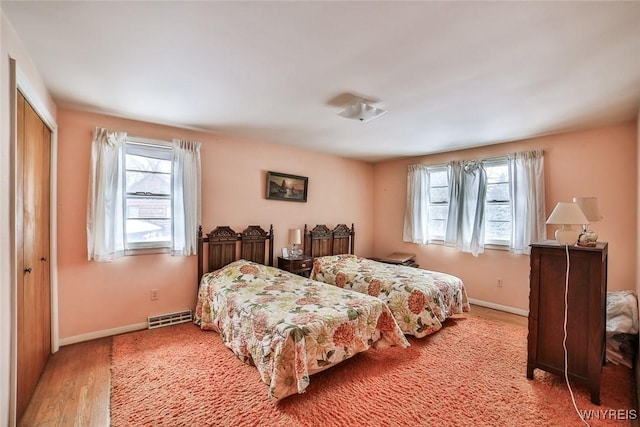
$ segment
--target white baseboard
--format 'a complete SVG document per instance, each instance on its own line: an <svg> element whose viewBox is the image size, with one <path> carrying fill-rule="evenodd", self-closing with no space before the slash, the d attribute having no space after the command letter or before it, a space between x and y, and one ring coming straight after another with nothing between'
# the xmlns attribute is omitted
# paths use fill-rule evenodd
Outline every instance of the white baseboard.
<svg viewBox="0 0 640 427"><path fill-rule="evenodd" d="M134 324L111 329L98 331L90 333L73 336L60 339L59 342L60 346L63 346L96 339L120 334L149 328L147 321L142 323Z"/></svg>
<svg viewBox="0 0 640 427"><path fill-rule="evenodd" d="M134 324L111 329L105 330L63 338L59 340L59 345L63 346L91 340L120 334L130 332L146 329L149 327L147 322L142 323ZM468 301L472 304L527 317L528 317L528 310L524 310L516 308L493 303L475 299L469 297Z"/></svg>
<svg viewBox="0 0 640 427"><path fill-rule="evenodd" d="M469 302L476 305L493 309L510 313L526 317L528 317L528 310L525 310L493 303L475 299L469 298Z"/></svg>

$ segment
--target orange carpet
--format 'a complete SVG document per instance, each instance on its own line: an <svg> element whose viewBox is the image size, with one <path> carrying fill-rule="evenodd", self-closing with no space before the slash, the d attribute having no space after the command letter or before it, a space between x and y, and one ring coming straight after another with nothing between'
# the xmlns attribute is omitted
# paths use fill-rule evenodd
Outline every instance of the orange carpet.
<svg viewBox="0 0 640 427"><path fill-rule="evenodd" d="M441 331L422 339L410 338L411 347L407 349L370 350L312 377L306 394L289 396L276 404L267 399L267 387L260 379L256 369L241 362L222 343L217 333L202 331L192 323L114 336L112 354L111 421L113 426L461 426L583 426L574 409L563 378L537 370L533 381L526 378L526 328L477 318L449 319ZM587 387L572 385L580 410L593 410L588 424L594 426L609 425L622 426L631 425L634 391L631 371L623 366L605 365L604 370L600 406L592 405Z"/></svg>

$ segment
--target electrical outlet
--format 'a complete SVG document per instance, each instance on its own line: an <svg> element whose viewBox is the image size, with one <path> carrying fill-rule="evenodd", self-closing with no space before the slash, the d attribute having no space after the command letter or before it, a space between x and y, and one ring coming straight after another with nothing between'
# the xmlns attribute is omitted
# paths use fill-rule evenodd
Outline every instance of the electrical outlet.
<svg viewBox="0 0 640 427"><path fill-rule="evenodd" d="M498 278L497 281L497 287L502 287L503 285L503 280L502 278Z"/></svg>
<svg viewBox="0 0 640 427"><path fill-rule="evenodd" d="M158 289L151 289L150 294L150 298L152 301L157 300L158 300Z"/></svg>

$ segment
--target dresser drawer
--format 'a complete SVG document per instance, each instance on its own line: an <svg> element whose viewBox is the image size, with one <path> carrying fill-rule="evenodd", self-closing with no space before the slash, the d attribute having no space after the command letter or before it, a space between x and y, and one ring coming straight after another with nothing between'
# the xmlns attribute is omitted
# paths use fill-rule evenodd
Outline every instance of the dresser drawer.
<svg viewBox="0 0 640 427"><path fill-rule="evenodd" d="M288 258L278 257L278 268L292 273L299 274L304 276L308 276L313 266L313 257L308 257Z"/></svg>

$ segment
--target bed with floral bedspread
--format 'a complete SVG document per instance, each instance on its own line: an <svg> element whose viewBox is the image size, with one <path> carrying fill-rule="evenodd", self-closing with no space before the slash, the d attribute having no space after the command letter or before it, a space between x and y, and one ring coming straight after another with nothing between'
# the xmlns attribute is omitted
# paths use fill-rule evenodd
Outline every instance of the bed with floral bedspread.
<svg viewBox="0 0 640 427"><path fill-rule="evenodd" d="M292 394L304 392L309 383L309 376L323 370L372 347L380 349L396 345L405 347L409 345L388 307L377 298L317 282L271 267L239 259L212 273L203 274L200 285L194 321L203 329L217 331L225 344L243 361L256 366L263 381L269 385L268 396L274 399L280 399Z"/></svg>
<svg viewBox="0 0 640 427"><path fill-rule="evenodd" d="M311 275L312 279L342 288L350 289L379 298L388 305L403 332L419 338L441 329L443 323L448 317L468 311L470 307L462 280L453 275L405 266L387 264L348 254L319 257L315 260Z"/></svg>

